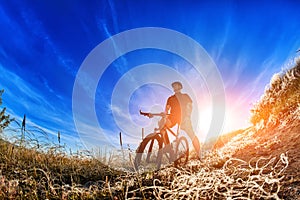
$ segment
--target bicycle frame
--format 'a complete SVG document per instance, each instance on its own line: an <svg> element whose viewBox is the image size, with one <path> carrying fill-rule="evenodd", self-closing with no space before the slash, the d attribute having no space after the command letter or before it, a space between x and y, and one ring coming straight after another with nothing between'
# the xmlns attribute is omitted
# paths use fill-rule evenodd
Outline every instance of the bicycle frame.
<svg viewBox="0 0 300 200"><path fill-rule="evenodd" d="M159 131L157 134L160 134L163 140L163 144L165 147L169 145L171 145L170 139L169 138L169 134L167 133L171 133L171 134L176 137L176 141L178 139L180 131L180 124L178 124L177 130L177 134L169 127L165 124L164 124L163 128L158 129L158 130L155 127L154 132ZM148 117L151 118L154 116L159 116L163 118L168 118L166 117L170 114L158 113L150 113L142 112L140 109L140 114ZM171 149L172 152L170 152L172 155L172 157L174 153L172 148L171 147L168 151Z"/></svg>
<svg viewBox="0 0 300 200"><path fill-rule="evenodd" d="M161 130L166 130L166 132L170 132L172 135L176 137L177 140L179 134L180 128L180 124L178 124L177 130L177 134L175 133L174 132L171 128L165 125L163 126L164 127L158 130L161 132ZM140 109L140 114L146 116L150 118L154 116L159 116L163 118L165 118L170 114L158 113L150 113L142 112ZM165 144L170 144L169 137L168 133L167 135L166 133L167 139L167 143Z"/></svg>
<svg viewBox="0 0 300 200"><path fill-rule="evenodd" d="M163 122L164 124L159 125L159 128L155 128L153 133L146 136L140 144L137 150L137 154L135 160L135 168L137 169L141 162L143 153L145 152L147 156L145 160L149 164L154 162L158 170L162 163L162 158L164 154L168 158L169 162L174 162L175 166L180 166L178 165L185 164L188 160L189 150L188 143L187 139L183 136L179 137L180 124L177 128L177 134L169 127ZM145 113L140 110L140 114L151 118L154 116L159 116L163 118L167 117L168 115L164 113ZM170 143L169 133L176 137L175 142ZM155 143L159 150L153 153L154 143Z"/></svg>
<svg viewBox="0 0 300 200"><path fill-rule="evenodd" d="M165 131L166 139L165 137L166 141L164 141L165 143L165 145L169 145L170 143L169 134L167 133L171 133L174 137L175 136L177 140L179 133L180 127L178 124L177 133L178 134L174 133L174 132L170 127L166 126L165 125L163 129L160 130L160 132L162 135L162 131L161 130L165 130L166 132Z"/></svg>

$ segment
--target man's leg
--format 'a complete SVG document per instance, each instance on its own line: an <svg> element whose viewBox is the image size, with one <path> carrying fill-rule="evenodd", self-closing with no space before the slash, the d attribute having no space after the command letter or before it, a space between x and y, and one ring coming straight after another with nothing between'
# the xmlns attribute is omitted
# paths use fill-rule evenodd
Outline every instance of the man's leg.
<svg viewBox="0 0 300 200"><path fill-rule="evenodd" d="M193 130L192 125L190 120L186 121L184 122L186 123L183 123L181 128L186 132L191 139L192 141L192 143L196 152L198 157L201 158L200 143L198 138L195 134Z"/></svg>
<svg viewBox="0 0 300 200"><path fill-rule="evenodd" d="M194 136L194 138L192 140L193 145L197 154L198 158L201 158L200 143L197 136Z"/></svg>

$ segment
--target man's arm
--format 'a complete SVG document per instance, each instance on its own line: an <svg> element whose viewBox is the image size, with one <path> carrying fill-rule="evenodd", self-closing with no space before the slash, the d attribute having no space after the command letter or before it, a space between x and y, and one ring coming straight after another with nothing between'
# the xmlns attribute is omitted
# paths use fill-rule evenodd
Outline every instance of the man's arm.
<svg viewBox="0 0 300 200"><path fill-rule="evenodd" d="M167 100L167 102L165 108L165 114L170 114L170 110L171 108L170 103L171 105L170 100L171 102L171 98L170 96Z"/></svg>
<svg viewBox="0 0 300 200"><path fill-rule="evenodd" d="M170 114L169 113L170 108L171 108L169 104L166 104L165 111L166 114Z"/></svg>

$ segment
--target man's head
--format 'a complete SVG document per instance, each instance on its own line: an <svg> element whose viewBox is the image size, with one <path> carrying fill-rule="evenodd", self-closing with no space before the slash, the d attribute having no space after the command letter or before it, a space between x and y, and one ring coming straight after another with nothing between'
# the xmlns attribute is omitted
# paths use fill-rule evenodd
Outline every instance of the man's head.
<svg viewBox="0 0 300 200"><path fill-rule="evenodd" d="M183 87L181 82L177 81L175 83L174 81L171 85L175 93L178 92L180 92Z"/></svg>

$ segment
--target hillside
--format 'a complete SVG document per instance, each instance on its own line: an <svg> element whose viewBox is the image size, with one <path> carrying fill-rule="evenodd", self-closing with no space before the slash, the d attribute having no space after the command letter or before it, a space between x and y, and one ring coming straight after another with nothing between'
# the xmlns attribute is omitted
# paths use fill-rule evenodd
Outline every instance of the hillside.
<svg viewBox="0 0 300 200"><path fill-rule="evenodd" d="M299 59L294 67L280 74L275 74L265 92L252 110L251 121L254 125L246 129L235 131L219 138L214 146L214 150L206 153L200 161L192 159L183 168L175 168L172 164L154 172L138 171L122 173L111 169L100 162L96 159L77 156L69 156L62 152L52 148L43 153L34 148L29 149L0 140L0 199L7 199L300 199L300 63ZM130 152L129 157L133 156L134 152Z"/></svg>
<svg viewBox="0 0 300 200"><path fill-rule="evenodd" d="M266 158L277 157L275 158L279 159L281 154L286 154L288 161L288 165L283 174L284 178L280 181L282 188L281 196L287 199L293 199L300 198L300 153L299 149L300 145L300 115L298 115L298 119L291 121L285 126L281 126L271 129L255 130L252 135L255 139L253 140L243 148L239 149L238 151L233 154L233 157L241 159L245 161L254 163L262 156Z"/></svg>
<svg viewBox="0 0 300 200"><path fill-rule="evenodd" d="M236 152L233 156L248 161L253 161L257 160L259 156L270 157L277 157L284 153L287 155L289 164L284 173L284 177L281 181L282 189L282 196L286 199L300 199L300 128L300 60L298 60L293 68L288 70L284 73L274 75L270 83L270 87L266 91L264 95L253 110L252 122L254 123L252 138L255 138L248 145Z"/></svg>
<svg viewBox="0 0 300 200"><path fill-rule="evenodd" d="M255 106L252 111L251 121L254 125L244 130L235 131L218 139L214 146L216 150L204 156L201 162L194 160L190 161L186 167L180 170L170 166L156 173L157 177L153 179L155 197L165 199L224 199L228 198L233 199L300 199L300 153L299 149L300 145L300 61L299 58L294 67L280 74L275 74L265 92Z"/></svg>

